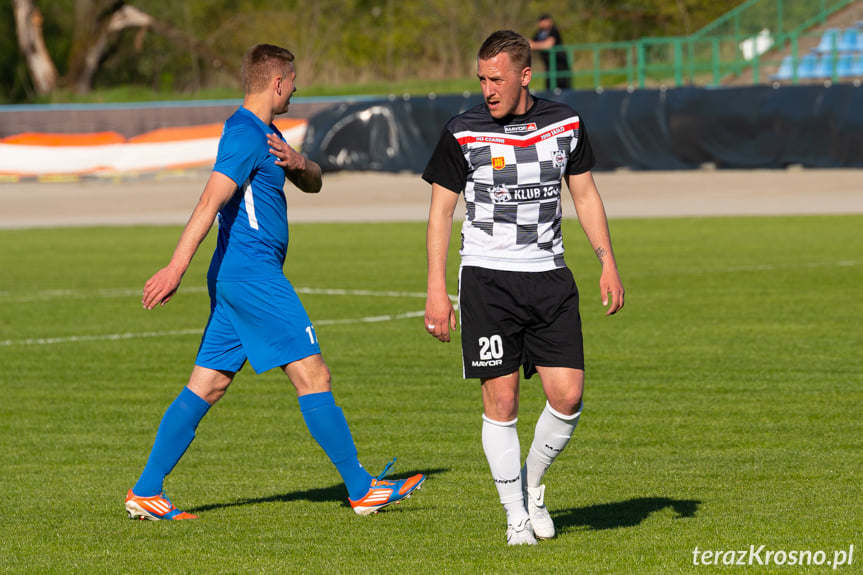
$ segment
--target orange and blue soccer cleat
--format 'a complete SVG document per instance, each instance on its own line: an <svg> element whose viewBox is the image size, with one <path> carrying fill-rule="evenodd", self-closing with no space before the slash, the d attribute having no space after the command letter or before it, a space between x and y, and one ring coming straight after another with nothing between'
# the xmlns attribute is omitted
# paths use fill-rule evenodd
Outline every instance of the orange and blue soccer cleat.
<svg viewBox="0 0 863 575"><path fill-rule="evenodd" d="M366 515L374 513L393 503L399 504L402 500L409 498L414 491L420 489L426 477L422 474L418 474L406 479L392 481L384 479L397 459L394 458L377 477L372 479L370 487L365 496L358 500L349 499L351 506L358 515Z"/></svg>
<svg viewBox="0 0 863 575"><path fill-rule="evenodd" d="M147 497L140 497L135 495L130 488L127 494L125 502L125 507L131 519L150 520L173 520L194 519L198 516L178 510L163 493L159 495Z"/></svg>

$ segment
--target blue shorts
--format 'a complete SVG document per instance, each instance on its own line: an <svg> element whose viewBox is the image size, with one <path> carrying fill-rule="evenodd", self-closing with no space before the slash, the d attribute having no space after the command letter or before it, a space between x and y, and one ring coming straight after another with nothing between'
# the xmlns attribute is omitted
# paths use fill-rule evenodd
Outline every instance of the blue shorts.
<svg viewBox="0 0 863 575"><path fill-rule="evenodd" d="M202 338L195 364L207 368L232 372L239 371L247 359L256 373L261 373L321 352L311 321L287 278L278 279L249 282L208 281L211 303L211 313Z"/></svg>

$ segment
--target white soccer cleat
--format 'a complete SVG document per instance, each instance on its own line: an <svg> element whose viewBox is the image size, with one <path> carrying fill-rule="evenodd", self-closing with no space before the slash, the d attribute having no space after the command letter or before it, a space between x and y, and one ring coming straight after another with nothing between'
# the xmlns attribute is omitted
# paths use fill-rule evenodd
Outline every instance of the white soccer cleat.
<svg viewBox="0 0 863 575"><path fill-rule="evenodd" d="M526 505L530 518L534 533L537 539L550 539L555 537L555 528L551 517L544 503L544 498L545 484L535 488L525 487L525 493Z"/></svg>
<svg viewBox="0 0 863 575"><path fill-rule="evenodd" d="M507 526L506 537L508 545L536 545L537 543L532 526L529 518L525 518L517 525L510 524Z"/></svg>

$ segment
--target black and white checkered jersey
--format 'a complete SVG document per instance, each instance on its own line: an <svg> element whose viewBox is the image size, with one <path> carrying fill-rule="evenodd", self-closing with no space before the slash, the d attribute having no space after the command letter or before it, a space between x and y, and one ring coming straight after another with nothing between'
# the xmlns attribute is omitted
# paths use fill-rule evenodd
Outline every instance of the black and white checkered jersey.
<svg viewBox="0 0 863 575"><path fill-rule="evenodd" d="M462 229L460 251L463 265L513 271L545 271L565 267L562 234L561 183L564 175L584 173L592 169L595 161L583 123L577 113L569 105L534 97L535 102L526 114L497 121L490 114L484 103L451 119L443 129L438 143L423 174L423 178L430 183L436 183L456 193L465 192L466 214Z"/></svg>

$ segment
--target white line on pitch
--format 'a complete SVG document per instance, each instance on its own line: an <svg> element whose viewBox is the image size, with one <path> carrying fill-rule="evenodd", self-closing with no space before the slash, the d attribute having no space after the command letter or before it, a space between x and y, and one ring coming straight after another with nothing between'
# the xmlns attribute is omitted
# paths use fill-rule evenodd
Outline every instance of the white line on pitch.
<svg viewBox="0 0 863 575"><path fill-rule="evenodd" d="M42 338L34 338L19 340L0 340L0 347L5 347L23 345L51 345L55 344L100 341L109 341L181 335L201 335L203 327L199 329L173 330L157 332L145 332L114 334L92 335ZM425 310L391 315L371 316L352 319L339 319L321 320L313 322L315 326L328 325L344 325L381 322L420 317L424 316Z"/></svg>
<svg viewBox="0 0 863 575"><path fill-rule="evenodd" d="M422 310L423 311L408 312L400 314L392 315L370 316L357 319L338 319L313 321L314 326L323 325L340 325L362 323L371 323L398 320L419 317L424 317L426 311Z"/></svg>
<svg viewBox="0 0 863 575"><path fill-rule="evenodd" d="M71 343L97 341L121 340L143 338L168 336L179 335L187 335L200 334L203 329L187 329L185 330L173 330L158 332L146 332L114 334L71 336L63 337L39 338L35 338L20 340L6 340L0 341L0 346L31 345L49 345L61 343Z"/></svg>
<svg viewBox="0 0 863 575"><path fill-rule="evenodd" d="M79 299L135 297L141 295L142 290L135 288L102 288L90 291L86 290L61 289L49 290L39 290L26 295L17 296L11 292L5 291L0 292L0 302L20 302L43 301L58 299ZM298 294L347 296L380 297L426 298L426 293L422 292L383 291L348 289L314 288L299 287L294 289ZM204 286L181 286L178 293L206 293L208 289Z"/></svg>
<svg viewBox="0 0 863 575"><path fill-rule="evenodd" d="M25 295L18 295L9 291L0 291L0 303L12 302L16 303L57 299L119 298L141 296L141 288L101 288L94 290L56 289L46 290L38 290ZM854 267L861 264L855 260L844 260L836 262L817 262L784 265L766 264L715 269L666 270L662 271L653 270L645 273L633 272L628 273L628 277L646 277L680 275L774 271L781 269L817 268L834 266L839 267ZM354 289L294 287L298 294L371 297L426 298L426 292L381 291ZM207 293L207 286L181 286L178 293ZM449 296L452 301L457 299L453 296Z"/></svg>

